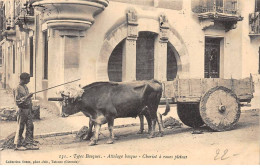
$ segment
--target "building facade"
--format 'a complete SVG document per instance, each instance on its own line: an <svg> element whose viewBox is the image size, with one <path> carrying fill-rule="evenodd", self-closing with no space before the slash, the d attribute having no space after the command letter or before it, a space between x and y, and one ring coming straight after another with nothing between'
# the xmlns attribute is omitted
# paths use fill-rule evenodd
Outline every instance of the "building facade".
<svg viewBox="0 0 260 168"><path fill-rule="evenodd" d="M4 0L1 5L2 16L0 21L2 26L2 38L0 44L0 66L1 79L4 86L8 88L15 88L19 81L19 76L23 71L31 74L31 81L29 87L31 91L37 91L76 79L81 79L77 84L85 85L97 81L123 81L153 79L157 79L161 81L170 81L176 78L234 78L238 79L247 77L251 74L260 74L260 0L132 0L76 0L72 1L38 0ZM38 97L46 101L48 97L56 96L56 89L37 94Z"/></svg>

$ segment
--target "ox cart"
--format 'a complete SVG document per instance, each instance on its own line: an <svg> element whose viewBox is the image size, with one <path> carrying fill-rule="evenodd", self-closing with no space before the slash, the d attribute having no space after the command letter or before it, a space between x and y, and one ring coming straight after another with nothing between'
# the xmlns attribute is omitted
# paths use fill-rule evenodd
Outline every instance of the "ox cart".
<svg viewBox="0 0 260 168"><path fill-rule="evenodd" d="M185 125L195 128L205 125L216 131L224 131L232 129L238 121L241 113L240 108L242 105L242 103L250 103L253 96L254 90L254 86L252 76L244 79L237 80L239 79L204 78L202 79L184 79L176 78L175 80L162 82L164 87L163 88L163 95L161 99L160 104L170 103L171 104L177 104L177 112L180 119ZM49 98L48 101L63 101L63 98Z"/></svg>
<svg viewBox="0 0 260 168"><path fill-rule="evenodd" d="M241 79L240 80L234 79L207 78L201 79L181 79L177 78L173 81L164 82L164 93L163 97L167 97L171 104L177 104L177 112L180 119L185 125L195 128L205 125L216 131L224 131L232 129L239 119L241 113L240 108L243 102L249 103L253 97L254 87L253 81L251 75L249 78ZM162 104L165 102L161 102Z"/></svg>

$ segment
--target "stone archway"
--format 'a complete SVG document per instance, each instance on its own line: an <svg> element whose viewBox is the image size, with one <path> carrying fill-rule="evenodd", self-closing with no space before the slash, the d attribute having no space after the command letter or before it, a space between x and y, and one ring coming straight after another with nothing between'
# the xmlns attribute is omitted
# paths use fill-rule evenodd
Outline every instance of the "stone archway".
<svg viewBox="0 0 260 168"><path fill-rule="evenodd" d="M107 81L109 80L107 71L108 69L108 64L109 58L114 49L121 41L127 37L127 26L125 22L124 24L122 24L109 34L105 39L100 52L99 56L97 60L96 69L97 69L96 74L96 80L99 81Z"/></svg>
<svg viewBox="0 0 260 168"><path fill-rule="evenodd" d="M127 37L127 25L128 24L124 23L119 26L113 31L107 35L101 48L99 56L97 60L96 68L96 77L97 81L107 81L109 80L108 73L108 62L111 54L116 46L123 40ZM171 27L170 26L169 37L169 41L174 48L176 52L176 58L178 70L177 75L181 78L185 78L189 77L189 56L185 45L182 39L175 29ZM139 31L146 31L153 32L159 34L159 24L158 20L151 18L139 18L138 32Z"/></svg>

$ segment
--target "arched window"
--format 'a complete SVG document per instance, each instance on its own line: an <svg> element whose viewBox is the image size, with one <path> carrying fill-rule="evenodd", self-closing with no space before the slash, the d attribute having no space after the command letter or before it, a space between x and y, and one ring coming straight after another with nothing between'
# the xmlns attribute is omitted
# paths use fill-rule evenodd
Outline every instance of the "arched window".
<svg viewBox="0 0 260 168"><path fill-rule="evenodd" d="M114 49L109 59L108 66L108 73L109 79L110 81L121 82L122 80L122 60L123 48L124 40L122 40Z"/></svg>
<svg viewBox="0 0 260 168"><path fill-rule="evenodd" d="M167 81L171 81L175 79L177 74L177 59L176 61L177 52L173 46L169 41L167 44Z"/></svg>

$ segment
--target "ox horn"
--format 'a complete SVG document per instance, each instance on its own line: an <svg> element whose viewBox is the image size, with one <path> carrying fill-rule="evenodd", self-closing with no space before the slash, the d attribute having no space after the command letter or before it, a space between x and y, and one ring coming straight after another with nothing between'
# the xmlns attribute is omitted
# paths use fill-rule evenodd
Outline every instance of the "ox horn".
<svg viewBox="0 0 260 168"><path fill-rule="evenodd" d="M47 101L63 101L65 99L62 97L52 97L47 99L49 100Z"/></svg>

